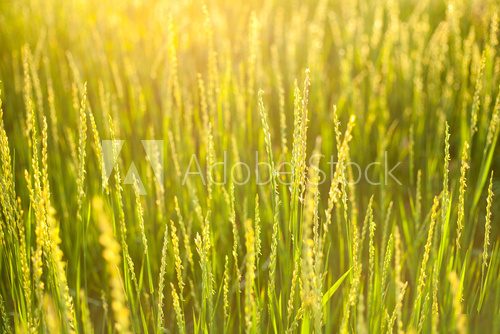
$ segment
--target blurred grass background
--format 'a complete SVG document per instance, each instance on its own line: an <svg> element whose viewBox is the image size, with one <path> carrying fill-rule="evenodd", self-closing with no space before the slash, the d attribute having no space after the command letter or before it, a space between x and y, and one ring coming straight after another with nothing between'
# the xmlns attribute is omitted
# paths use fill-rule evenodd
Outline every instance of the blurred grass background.
<svg viewBox="0 0 500 334"><path fill-rule="evenodd" d="M121 246L120 275L133 332L304 331L320 329L325 332L350 331L496 331L500 330L499 235L500 207L496 198L491 206L490 231L485 233L488 187L492 170L492 193L499 194L499 112L498 4L493 1L206 1L31 1L0 1L0 83L4 126L12 163L2 160L2 230L0 288L7 321L17 331L50 332L50 300L54 300L54 324L64 331L112 331L118 320L107 284L109 273L103 261L94 198L105 201L101 214L114 226L114 235ZM363 166L387 158L401 184L386 179L384 168L373 168L374 177L383 184L374 186L363 180L352 186L344 186L354 171L343 164L340 179L323 182L316 193L303 177L296 186L258 186L254 179L242 186L229 184L207 185L194 178L187 186L181 178L194 153L204 167L227 152L231 163L242 161L254 165L256 150L266 160L270 146L275 164L291 160L295 173L312 153L320 136L321 169L329 171L328 157L340 158L342 136L352 115L356 118L345 159ZM149 195L136 198L133 187L121 185L116 175L106 192L102 188L100 139L125 139L119 162L122 179L132 161L136 164ZM321 296L349 269L347 278L325 305L317 306L302 292L308 285L303 261L308 258L302 238L309 225L318 227L324 243L314 239L315 293ZM54 252L48 234L35 231L57 225L69 293L74 305L74 325L65 324L60 277L49 260ZM164 184L158 186L140 143L141 139L164 139ZM38 173L34 155L43 163L41 148L44 119L47 123L47 175L51 193L29 194L27 180L43 179L43 165ZM428 266L421 266L429 233L433 198L442 195ZM208 263L213 279L206 279L202 256L195 251L195 235L208 230ZM42 279L46 286L41 290L32 275L22 276L21 256L32 274L38 265L33 258L38 248L43 252ZM401 233L401 274L385 255L397 233ZM252 270L248 248L260 222L262 250ZM159 281L164 235L168 238L165 273L165 298L161 304ZM177 226L183 275L177 277L175 253L170 225ZM467 188L460 203L462 152L468 152ZM180 294L181 312L174 310L170 281L180 290L182 280L186 285ZM330 189L340 189L332 217L328 217ZM419 301L416 287L423 271L430 278ZM461 209L464 213L460 250L455 241ZM398 314L397 300L402 281L409 283ZM453 292L458 293L466 324L462 327ZM381 280L385 260L391 264L386 287ZM275 292L271 272L274 241L276 261ZM373 194L373 219L363 219ZM459 289L453 288L448 276L452 272L459 277ZM449 127L449 167L446 161L446 123ZM489 236L489 259L484 263L485 235ZM259 113L258 93L261 88L265 112ZM292 155L302 143L307 147L303 154ZM359 294L354 301L349 297L357 283ZM247 273L255 271L255 282L246 282ZM260 220L256 219L255 199L258 194ZM43 206L54 208L54 225L50 225L50 211ZM267 143L266 121L268 117L271 143ZM296 121L307 113L308 125ZM26 298L26 287L33 291L33 298ZM225 316L225 299L232 313ZM377 229L368 235L371 220ZM224 281L225 273L229 276L226 295ZM214 293L205 290L213 280ZM357 232L364 248L355 243ZM314 216L308 216L309 199ZM342 123L338 131L335 114ZM357 275L355 263L363 265ZM10 185L8 168L14 175ZM255 224L245 228L249 218ZM25 232L14 231L21 224ZM174 196L180 205L176 212Z"/></svg>

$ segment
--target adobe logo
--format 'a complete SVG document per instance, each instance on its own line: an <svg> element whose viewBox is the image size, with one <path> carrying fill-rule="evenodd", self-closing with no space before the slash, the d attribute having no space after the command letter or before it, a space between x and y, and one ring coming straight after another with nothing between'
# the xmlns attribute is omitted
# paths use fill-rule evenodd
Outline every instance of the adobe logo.
<svg viewBox="0 0 500 334"><path fill-rule="evenodd" d="M102 140L101 143L103 156L102 177L102 184L103 188L107 187L109 179L118 162L118 159L125 143L125 140ZM164 140L141 140L141 142L145 152L147 161L152 169L156 180L159 184L163 185L163 168L164 164L163 147ZM138 172L136 165L132 162L130 164L123 180L123 184L137 185L138 193L141 195L146 195L147 193L141 178Z"/></svg>

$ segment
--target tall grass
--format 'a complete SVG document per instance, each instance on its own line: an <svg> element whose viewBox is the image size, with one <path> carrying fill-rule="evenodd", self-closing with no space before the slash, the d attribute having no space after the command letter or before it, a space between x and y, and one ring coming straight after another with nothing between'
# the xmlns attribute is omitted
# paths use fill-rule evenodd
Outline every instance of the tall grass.
<svg viewBox="0 0 500 334"><path fill-rule="evenodd" d="M500 156L500 63L498 43L500 6L494 0L382 1L311 0L305 1L169 1L157 0L105 1L22 0L0 2L0 333L297 333L383 333L500 332L500 208L498 204Z"/></svg>

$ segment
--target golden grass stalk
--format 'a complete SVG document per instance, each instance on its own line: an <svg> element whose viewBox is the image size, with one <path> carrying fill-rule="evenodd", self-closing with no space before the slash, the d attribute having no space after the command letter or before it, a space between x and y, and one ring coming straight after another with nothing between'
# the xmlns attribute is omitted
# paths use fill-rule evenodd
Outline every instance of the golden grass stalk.
<svg viewBox="0 0 500 334"><path fill-rule="evenodd" d="M259 198L258 194L256 194L255 199L255 220L254 218L255 224L255 254L256 258L255 260L257 268L258 268L259 262L259 258L262 253L261 252L261 224L260 213L259 202Z"/></svg>
<svg viewBox="0 0 500 334"><path fill-rule="evenodd" d="M245 287L245 303L244 308L245 316L246 332L251 333L258 331L259 325L258 308L256 303L255 290L256 264L255 235L251 220L247 219L244 224L245 236L246 258Z"/></svg>
<svg viewBox="0 0 500 334"><path fill-rule="evenodd" d="M388 324L388 332L392 332L394 324L396 321L397 329L397 333L405 333L402 329L403 324L401 314L402 307L404 298L408 284L408 282L406 282L400 286L397 290L397 294L396 305L392 315L389 319Z"/></svg>
<svg viewBox="0 0 500 334"><path fill-rule="evenodd" d="M5 221L3 219L0 224L2 232L6 230L11 235L14 242L18 244L18 250L15 254L19 260L19 273L22 291L22 296L26 305L26 319L22 319L23 315L19 315L23 326L32 323L32 312L31 308L32 300L32 294L31 285L32 287L31 273L28 261L27 245L25 239L25 223L22 217L21 200L16 198L14 183L14 177L11 162L12 164L8 140L3 121L2 95L0 90L0 160L1 168L0 183L2 187L0 194L0 201ZM3 247L6 240L2 240L1 246Z"/></svg>
<svg viewBox="0 0 500 334"><path fill-rule="evenodd" d="M457 228L456 245L457 250L460 249L460 241L462 232L465 213L465 194L467 186L467 172L470 167L469 164L468 151L469 153L469 143L465 142L462 152L460 175L460 180L458 206Z"/></svg>
<svg viewBox="0 0 500 334"><path fill-rule="evenodd" d="M449 141L450 137L449 126L446 121L445 130L445 151L443 177L442 205L441 209L442 217L442 223L444 224L448 208L449 198L449 172L450 150L450 145Z"/></svg>
<svg viewBox="0 0 500 334"><path fill-rule="evenodd" d="M161 254L160 267L160 271L158 281L157 313L156 326L157 331L162 331L164 318L163 304L164 294L165 278L167 267L168 240L168 226L169 225L165 224L165 229L163 239L163 244Z"/></svg>
<svg viewBox="0 0 500 334"><path fill-rule="evenodd" d="M2 93L0 89L0 164L2 173L0 177L0 183L5 191L0 192L0 200L2 204L2 211L5 218L5 222L2 218L0 222L0 247L5 247L5 235L9 227L8 226L7 221L11 220L14 221L12 203L12 198L11 189L13 189L13 178L11 166L11 162L9 144L3 121L2 97Z"/></svg>
<svg viewBox="0 0 500 334"><path fill-rule="evenodd" d="M290 294L287 305L287 324L290 324L290 322L295 303L295 294L297 287L298 282L299 284L300 278L300 259L298 256L297 258L294 262L294 268L292 276L290 291Z"/></svg>
<svg viewBox="0 0 500 334"><path fill-rule="evenodd" d="M280 128L281 148L283 156L287 156L288 151L287 128L285 108L285 94L281 77L279 74L278 79L279 110L280 120Z"/></svg>
<svg viewBox="0 0 500 334"><path fill-rule="evenodd" d="M146 257L148 253L148 240L147 240L145 228L144 223L144 212L139 192L139 185L135 175L133 176L134 180L134 189L135 201L136 215L138 222L139 229L143 248L143 253Z"/></svg>
<svg viewBox="0 0 500 334"><path fill-rule="evenodd" d="M190 237L190 232L189 232L182 215L180 209L178 200L176 196L174 196L174 205L176 214L178 218L179 225L182 233L184 246L187 259L188 262L191 267L192 270L194 270L194 264L191 246Z"/></svg>
<svg viewBox="0 0 500 334"><path fill-rule="evenodd" d="M183 274L183 270L184 268L182 264L182 260L180 255L179 240L177 234L177 230L173 221L170 221L172 245L174 258L175 267L178 283L180 298L183 301L183 291L184 287Z"/></svg>
<svg viewBox="0 0 500 334"><path fill-rule="evenodd" d="M23 75L24 80L23 91L23 97L26 115L26 122L24 127L25 131L24 134L28 141L30 148L32 144L30 136L34 122L33 118L34 116L33 97L33 93L31 77L30 72L30 65L32 61L30 48L26 44L22 49Z"/></svg>
<svg viewBox="0 0 500 334"><path fill-rule="evenodd" d="M78 166L77 189L78 198L77 203L77 217L79 222L83 221L82 220L82 215L81 211L83 203L82 203L85 196L85 192L84 188L86 171L85 167L86 161L86 152L87 130L87 85L85 82L83 89L82 96L80 100L79 114L78 133L79 134L78 141L78 160L77 164Z"/></svg>
<svg viewBox="0 0 500 334"><path fill-rule="evenodd" d="M240 290L240 284L242 275L239 268L238 259L239 239L238 228L236 220L235 206L234 189L234 185L232 182L230 185L230 192L227 199L230 207L229 219L232 225L233 243L232 253L234 264L236 275L236 282L235 282L237 289L238 294Z"/></svg>
<svg viewBox="0 0 500 334"><path fill-rule="evenodd" d="M170 144L171 154L175 172L179 179L182 175L179 163L179 159L178 154L176 149L175 140L172 131L168 131L168 140Z"/></svg>
<svg viewBox="0 0 500 334"><path fill-rule="evenodd" d="M39 58L35 54L36 59L31 59L28 64L30 69L31 74L32 86L34 93L36 109L39 115L43 115L45 114L44 109L43 97L40 79L37 70L38 64L34 64L37 63Z"/></svg>
<svg viewBox="0 0 500 334"><path fill-rule="evenodd" d="M201 237L198 233L195 238L195 243L197 251L200 257L200 263L202 274L202 311L205 315L202 315L202 326L205 330L212 329L213 325L213 321L212 317L213 313L213 296L215 292L213 286L214 281L210 259L211 255L211 242L210 219L209 221L210 212L208 212L203 223Z"/></svg>
<svg viewBox="0 0 500 334"><path fill-rule="evenodd" d="M296 80L294 83L294 113L293 111L294 119L293 133L292 154L292 161L291 159L293 175L292 173L293 189L292 194L300 192L298 188L301 183L302 175L302 164L305 164L305 152L303 155L301 152L302 129L303 118L303 114L301 108L301 93Z"/></svg>
<svg viewBox="0 0 500 334"><path fill-rule="evenodd" d="M174 285L172 284L174 283L170 283L172 291L172 293L173 305L177 322L177 325L180 333L185 333L185 324L184 313L183 313L180 301L179 295L178 295Z"/></svg>
<svg viewBox="0 0 500 334"><path fill-rule="evenodd" d="M198 73L197 79L198 83L199 96L200 102L200 107L202 123L202 132L206 137L206 131L208 131L209 122L210 120L208 106L206 97L206 93L205 84L202 78L201 74Z"/></svg>
<svg viewBox="0 0 500 334"><path fill-rule="evenodd" d="M499 28L499 21L498 12L494 10L492 17L491 16L490 28L489 45L494 52L498 53L498 51L496 48L498 44L498 36L497 36Z"/></svg>
<svg viewBox="0 0 500 334"><path fill-rule="evenodd" d="M102 186L107 195L109 194L109 190L107 178L104 171L104 160L100 137L96 122L94 116L92 112L89 107L88 117L90 121L92 136L93 142L92 140L92 145L93 149L98 161L98 167L101 173L101 178Z"/></svg>
<svg viewBox="0 0 500 334"><path fill-rule="evenodd" d="M409 143L409 160L410 180L413 185L414 179L415 158L415 142L414 125L412 124L410 125L409 134L409 139L408 137Z"/></svg>
<svg viewBox="0 0 500 334"><path fill-rule="evenodd" d="M357 254L360 258L361 257L363 253L364 243L367 233L372 223L373 217L373 200L374 196L372 194L369 201L364 219L360 236L360 247Z"/></svg>
<svg viewBox="0 0 500 334"><path fill-rule="evenodd" d="M288 334L295 333L300 321L304 317L305 313L305 309L302 307L300 307L297 311L295 317L293 321L287 329L285 333ZM300 282L300 277L299 280Z"/></svg>
<svg viewBox="0 0 500 334"><path fill-rule="evenodd" d="M213 23L210 14L206 5L203 5L203 14L205 17L204 25L206 36L208 43L207 65L208 71L208 102L210 107L209 112L215 114L216 110L216 101L219 95L219 74L217 60L217 53L215 48L215 44L213 28Z"/></svg>
<svg viewBox="0 0 500 334"><path fill-rule="evenodd" d="M351 256L352 271L349 291L348 296L345 302L344 307L344 313L342 317L340 329L340 333L347 333L349 324L350 312L351 307L356 304L359 289L361 282L360 283L362 272L362 264L360 260L361 255L362 243L359 230L357 224L351 222L352 247ZM371 209L372 199L374 197L371 197L367 210L367 214L365 218L365 223Z"/></svg>
<svg viewBox="0 0 500 334"><path fill-rule="evenodd" d="M120 251L120 246L114 236L113 229L109 221L105 212L103 201L99 198L95 197L92 202L92 206L94 209L94 218L98 225L100 232L99 242L104 249L102 254L106 264L106 269L108 276L108 282L111 293L112 300L111 307L113 311L114 319L114 327L118 333L130 333L130 312L126 304L126 299L123 287L123 282L119 268L121 260Z"/></svg>
<svg viewBox="0 0 500 334"><path fill-rule="evenodd" d="M419 169L417 173L416 195L416 205L415 203L416 219L417 223L420 223L422 208L422 171Z"/></svg>
<svg viewBox="0 0 500 334"><path fill-rule="evenodd" d="M399 229L397 225L394 231L395 239L394 237L395 249L395 280L396 298L397 302L394 313L397 326L397 333L403 333L403 324L402 309L404 296L408 282L403 283L402 278L402 258L401 239Z"/></svg>
<svg viewBox="0 0 500 334"><path fill-rule="evenodd" d="M367 299L368 305L372 305L373 301L372 299L373 297L374 284L375 274L375 260L376 262L375 255L375 236L376 224L372 214L370 215L369 228L369 254L368 269L369 273L368 290L368 301ZM372 311L372 307L370 306L369 309L370 315Z"/></svg>
<svg viewBox="0 0 500 334"><path fill-rule="evenodd" d="M273 228L271 240L271 246L269 272L269 280L268 299L273 301L275 292L277 251L280 210L279 212L280 201L277 180L277 175L275 169L271 139L270 129L268 121L268 115L263 103L263 92L261 89L258 93L258 108L264 135L265 145L268 161L270 165L270 176L272 189L273 207ZM260 228L260 218L256 218L256 230L258 246L257 247L257 265L258 263L258 258L261 253ZM270 301L268 305L271 314L273 305ZM258 211L258 196L256 199L256 214Z"/></svg>
<svg viewBox="0 0 500 334"><path fill-rule="evenodd" d="M428 291L425 295L421 309L419 315L419 320L417 328L417 333L421 333L423 332L423 328L426 322L428 308L428 304L430 299L430 295Z"/></svg>
<svg viewBox="0 0 500 334"><path fill-rule="evenodd" d="M383 313L381 319L380 331L384 334L387 330L387 326L389 325L390 316L385 306L383 306Z"/></svg>
<svg viewBox="0 0 500 334"><path fill-rule="evenodd" d="M438 297L439 281L439 274L437 269L437 265L434 265L432 281L432 314L431 318L432 332L434 333L438 333L439 319L439 301Z"/></svg>
<svg viewBox="0 0 500 334"><path fill-rule="evenodd" d="M118 224L120 231L120 242L124 257L127 269L134 287L137 293L139 294L139 286L135 272L134 268L134 264L129 252L128 245L126 241L127 235L127 230L125 220L125 215L124 210L122 181L121 177L120 168L115 168L114 172L115 180L115 191L118 213ZM115 140L115 128L113 124L113 120L108 112L108 125L109 127L111 140ZM117 149L115 145L112 145L113 157L118 157L116 150ZM113 161L113 166L119 163L117 161Z"/></svg>
<svg viewBox="0 0 500 334"><path fill-rule="evenodd" d="M382 272L381 281L381 285L383 293L384 294L386 284L392 259L393 252L394 246L394 236L392 232L389 237L384 255L383 267Z"/></svg>
<svg viewBox="0 0 500 334"><path fill-rule="evenodd" d="M33 207L35 222L35 250L31 254L33 279L35 287L35 296L39 303L41 303L45 286L42 280L43 270L43 262L42 257L43 253L43 249L46 243L46 207L43 201L44 199L42 185L42 177L39 164L38 140L37 136L36 117L32 115L31 119L31 145L32 149L31 162L31 176L25 169L25 177L30 198ZM32 318L29 324L30 330L34 330L38 329L39 323L40 310L36 308ZM30 106L31 113L33 113L33 107L30 100Z"/></svg>
<svg viewBox="0 0 500 334"><path fill-rule="evenodd" d="M259 89L258 95L258 99L259 113L264 134L264 138L266 150L267 156L268 154L269 163L271 166L271 173L275 174L274 173L274 164L272 152L271 136L270 129L268 121L268 116L264 106L263 97L263 91ZM274 179L274 174L269 176Z"/></svg>
<svg viewBox="0 0 500 334"><path fill-rule="evenodd" d="M232 167L234 167L233 176L234 174L235 179L241 180L242 178L242 168L240 163L241 161L238 149L237 142L236 138L235 138L234 134L232 134L231 139L231 155L232 161L236 164Z"/></svg>
<svg viewBox="0 0 500 334"><path fill-rule="evenodd" d="M223 299L224 321L224 328L226 328L228 324L228 322L230 318L230 311L229 290L229 283L230 285L229 278L230 280L229 271L229 259L227 255L225 257L225 262L223 278Z"/></svg>
<svg viewBox="0 0 500 334"><path fill-rule="evenodd" d="M53 84L48 57L45 56L43 59L45 69L45 73L47 82L47 99L49 110L49 117L51 128L51 136L54 143L59 143L59 133L57 125L58 125L58 120L57 113L55 105L55 94Z"/></svg>
<svg viewBox="0 0 500 334"><path fill-rule="evenodd" d="M163 221L165 213L165 200L164 202L165 194L165 187L163 182L154 182L155 188L155 196L156 194L155 204L158 210L156 216L159 221ZM155 170L163 172L160 149L155 145L153 145L152 154L152 164ZM177 156L173 156L174 164L177 160ZM172 141L171 146L176 147Z"/></svg>
<svg viewBox="0 0 500 334"><path fill-rule="evenodd" d="M175 103L178 110L182 110L182 102L180 86L178 74L178 65L176 45L176 37L173 20L170 14L168 20L167 47L167 51L169 66L169 76L168 81L173 99Z"/></svg>
<svg viewBox="0 0 500 334"><path fill-rule="evenodd" d="M481 101L481 93L483 89L483 76L486 63L486 55L483 51L476 80L474 92L472 105L471 116L470 137L472 138L477 131L478 115L480 107Z"/></svg>
<svg viewBox="0 0 500 334"><path fill-rule="evenodd" d="M448 279L450 283L451 287L451 292L453 296L453 308L455 319L455 328L458 333L463 334L468 333L467 326L467 318L462 309L462 297L461 286L458 278L456 273L453 271L448 274Z"/></svg>
<svg viewBox="0 0 500 334"><path fill-rule="evenodd" d="M341 186L342 200L344 208L344 219L347 220L348 214L347 215L348 207L347 203L349 200L350 206L351 204L350 211L350 218L353 222L353 223L357 224L357 219L359 212L356 199L356 191L354 175L352 166L349 165L347 168L347 177L341 182ZM348 151L346 160L348 165L351 161ZM347 188L345 185L347 182Z"/></svg>
<svg viewBox="0 0 500 334"><path fill-rule="evenodd" d="M207 176L206 180L207 186L207 206L209 211L211 209L215 180L216 176L212 168L214 165L216 157L215 154L215 147L213 133L212 123L209 122L207 130L207 154L206 158L207 172Z"/></svg>
<svg viewBox="0 0 500 334"><path fill-rule="evenodd" d="M276 274L277 260L278 240L278 236L280 231L279 220L279 213L277 210L274 216L273 223L270 250L269 278L268 297L269 300L273 300L275 296L276 286ZM269 302L269 308L272 308L271 302Z"/></svg>
<svg viewBox="0 0 500 334"><path fill-rule="evenodd" d="M317 271L321 266L321 256L317 249L318 245L314 238L315 222L317 214L319 199L319 159L319 148L320 142L318 139L316 146L308 173L308 184L304 201L304 221L302 229L302 246L301 273L302 285L301 294L302 306L307 314L313 319L314 331L318 333L321 332L322 324L322 300L321 273Z"/></svg>
<svg viewBox="0 0 500 334"><path fill-rule="evenodd" d="M292 186L292 196L295 198L299 198L302 194L305 187L306 159L306 148L308 121L308 104L310 81L308 68L305 73L304 86L302 94L296 82L295 85L294 108L294 127L292 151L292 161L291 159L293 181Z"/></svg>
<svg viewBox="0 0 500 334"><path fill-rule="evenodd" d="M50 223L51 234L52 234L50 242L51 244L51 249L50 251L54 277L60 291L63 308L62 309L65 327L69 327L65 329L70 333L75 333L77 329L77 324L73 305L73 301L68 285L65 268L65 264L62 260L63 254L59 247L60 240L58 235L59 229L51 224Z"/></svg>
<svg viewBox="0 0 500 334"><path fill-rule="evenodd" d="M259 77L258 72L258 53L260 48L259 43L260 43L259 36L259 22L255 12L252 12L250 18L249 35L248 39L249 47L248 59L247 74L247 97L249 101L253 99L256 83Z"/></svg>
<svg viewBox="0 0 500 334"><path fill-rule="evenodd" d="M270 177L272 189L274 219L277 219L279 214L279 201L280 203L277 181L277 174L275 168L271 138L270 127L268 121L268 115L266 110L264 106L263 97L263 91L259 89L258 96L258 105L259 113L264 134L266 151L269 165L270 164Z"/></svg>
<svg viewBox="0 0 500 334"><path fill-rule="evenodd" d="M431 219L428 231L427 239L426 243L424 247L424 254L421 262L417 285L416 296L416 302L420 304L424 288L426 285L427 273L426 275L427 268L427 264L429 260L430 256L433 238L434 230L436 225L439 205L439 196L435 196L433 204L431 211Z"/></svg>
<svg viewBox="0 0 500 334"><path fill-rule="evenodd" d="M327 225L331 223L331 217L334 206L340 201L343 192L342 187L344 187L346 182L345 172L347 161L349 158L349 143L352 138L352 133L355 123L355 117L351 116L344 135L344 138L341 142L341 137L339 128L340 124L337 115L335 105L334 107L333 114L334 124L337 146L337 162L336 167L330 186L327 207L325 212Z"/></svg>
<svg viewBox="0 0 500 334"><path fill-rule="evenodd" d="M498 130L500 126L500 85L499 87L497 96L495 100L495 104L493 109L491 118L490 123L488 129L486 144L487 146L491 145L493 141L495 136L498 132Z"/></svg>
<svg viewBox="0 0 500 334"><path fill-rule="evenodd" d="M382 241L381 245L382 247L387 246L387 237L391 234L389 229L390 227L391 218L392 214L393 206L393 201L390 201L385 214L384 223L383 221ZM382 253L383 256L385 256L385 253Z"/></svg>
<svg viewBox="0 0 500 334"><path fill-rule="evenodd" d="M59 235L59 225L54 216L55 212L50 203L50 189L48 177L48 152L47 154L48 144L47 123L45 117L43 117L42 132L42 187L43 185L42 195L43 205L45 206L46 236L45 254L49 257L49 264L50 268L49 272L54 276L54 280L58 287L58 291L61 295L60 297L65 322L64 323L68 332L72 333L77 330L77 325L73 303L70 293L66 275L65 263L63 261L63 253L59 246L61 242Z"/></svg>
<svg viewBox="0 0 500 334"><path fill-rule="evenodd" d="M494 194L493 191L493 170L490 176L487 198L486 212L485 221L485 227L484 238L482 258L482 267L483 273L488 264L488 259L489 255L488 253L488 249L490 245L490 240L492 216L492 207Z"/></svg>

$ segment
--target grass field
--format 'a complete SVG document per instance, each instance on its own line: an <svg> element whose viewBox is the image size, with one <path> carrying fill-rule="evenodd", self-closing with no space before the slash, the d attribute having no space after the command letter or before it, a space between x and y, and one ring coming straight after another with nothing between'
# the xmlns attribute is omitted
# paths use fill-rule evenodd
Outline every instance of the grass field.
<svg viewBox="0 0 500 334"><path fill-rule="evenodd" d="M0 333L35 333L500 333L500 88L499 3L493 0L351 0L266 1L54 0L2 0L0 10Z"/></svg>

